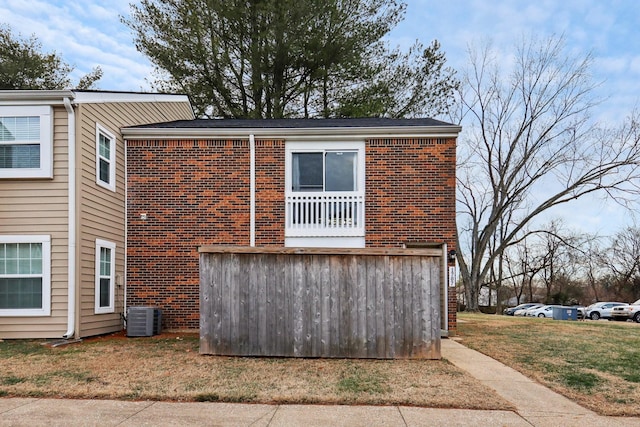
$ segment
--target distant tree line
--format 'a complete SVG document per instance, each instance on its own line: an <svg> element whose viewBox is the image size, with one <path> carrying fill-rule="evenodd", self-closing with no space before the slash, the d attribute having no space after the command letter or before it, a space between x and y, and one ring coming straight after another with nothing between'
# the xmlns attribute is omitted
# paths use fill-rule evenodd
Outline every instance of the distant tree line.
<svg viewBox="0 0 640 427"><path fill-rule="evenodd" d="M509 246L494 262L487 277L480 290L480 306L496 306L499 313L505 305L515 305L525 302L538 302L547 304L586 305L599 301L633 302L640 299L640 227L627 227L608 237L603 237L587 233L571 232L560 220L553 220L536 231L528 231L526 237ZM461 300L464 304L464 292L462 288Z"/></svg>

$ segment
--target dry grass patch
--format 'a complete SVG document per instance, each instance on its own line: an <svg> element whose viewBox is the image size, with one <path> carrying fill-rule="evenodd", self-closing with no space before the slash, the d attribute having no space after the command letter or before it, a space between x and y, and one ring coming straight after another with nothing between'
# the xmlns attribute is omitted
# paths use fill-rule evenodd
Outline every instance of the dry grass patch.
<svg viewBox="0 0 640 427"><path fill-rule="evenodd" d="M586 407L604 415L640 416L640 324L596 321L573 322L545 319L461 313L458 328L464 344L506 364Z"/></svg>
<svg viewBox="0 0 640 427"><path fill-rule="evenodd" d="M167 335L149 338L130 338L115 335L52 349L35 341L7 341L0 343L0 396L27 396L81 398L140 399L183 401L222 401L227 402L409 405L429 407L454 407L478 409L514 409L511 405L464 372L445 361L245 358L205 356L198 354L198 340L197 336Z"/></svg>

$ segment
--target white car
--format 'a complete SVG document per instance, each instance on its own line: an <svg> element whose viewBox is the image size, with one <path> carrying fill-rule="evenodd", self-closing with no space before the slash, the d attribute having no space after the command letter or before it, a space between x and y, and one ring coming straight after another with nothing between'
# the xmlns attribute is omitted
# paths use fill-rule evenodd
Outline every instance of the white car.
<svg viewBox="0 0 640 427"><path fill-rule="evenodd" d="M625 321L630 319L637 323L640 323L640 299L631 304L614 307L611 314L613 320L618 320Z"/></svg>
<svg viewBox="0 0 640 427"><path fill-rule="evenodd" d="M545 305L534 309L530 309L526 311L526 316L531 317L542 317L553 318L553 308L557 306L558 305Z"/></svg>
<svg viewBox="0 0 640 427"><path fill-rule="evenodd" d="M611 319L612 315L612 311L614 307L627 305L626 303L616 302L598 302L587 307L585 311L586 318L590 318L591 320L606 319Z"/></svg>
<svg viewBox="0 0 640 427"><path fill-rule="evenodd" d="M516 316L527 316L527 312L530 310L534 310L544 305L542 304L537 304L537 303L532 306L518 310L515 311L513 315Z"/></svg>

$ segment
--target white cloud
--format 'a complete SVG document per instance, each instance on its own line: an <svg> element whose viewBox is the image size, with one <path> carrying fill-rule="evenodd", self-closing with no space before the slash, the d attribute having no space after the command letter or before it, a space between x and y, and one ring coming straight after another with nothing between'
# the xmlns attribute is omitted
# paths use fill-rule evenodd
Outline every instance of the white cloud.
<svg viewBox="0 0 640 427"><path fill-rule="evenodd" d="M106 3L100 1L64 2L60 5L55 2L39 1L25 2L21 0L0 0L0 14L16 33L20 33L25 37L35 34L42 44L44 51L55 51L68 63L76 67L71 77L76 80L99 64L105 73L98 86L107 90L148 90L149 86L145 80L150 74L152 67L148 60L136 50L129 29L119 21L119 16L129 13L129 1L113 1Z"/></svg>

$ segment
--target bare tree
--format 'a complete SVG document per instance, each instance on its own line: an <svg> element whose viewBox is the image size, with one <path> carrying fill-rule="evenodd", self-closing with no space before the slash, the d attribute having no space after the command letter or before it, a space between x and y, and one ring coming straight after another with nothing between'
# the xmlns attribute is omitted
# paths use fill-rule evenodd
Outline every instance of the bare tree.
<svg viewBox="0 0 640 427"><path fill-rule="evenodd" d="M565 52L563 38L552 38L541 42L525 40L517 50L510 76L502 75L489 47L479 53L471 52L470 70L464 76L461 97L465 118L466 137L460 141L459 196L458 260L465 290L468 309L477 309L479 291L497 257L520 235L525 226L542 213L557 205L569 202L590 193L632 192L639 176L640 147L637 122L632 116L618 129L602 129L593 124L589 113L596 103L593 94L594 85L590 76L591 57L575 58ZM489 250L490 243L506 212L513 212L514 223L496 246Z"/></svg>
<svg viewBox="0 0 640 427"><path fill-rule="evenodd" d="M633 227L627 227L614 235L611 239L611 243L605 254L600 260L609 278L613 293L617 299L628 300L635 300L640 297L640 229Z"/></svg>
<svg viewBox="0 0 640 427"><path fill-rule="evenodd" d="M599 240L593 239L588 241L586 245L584 245L583 250L582 257L579 263L582 269L582 274L584 282L590 289L592 294L592 298L589 302L593 302L600 301L600 294L601 271L602 271L601 264L602 251Z"/></svg>
<svg viewBox="0 0 640 427"><path fill-rule="evenodd" d="M544 302L549 303L575 303L582 298L583 293L579 279L580 273L582 269L580 263L584 258L583 247L596 237L586 233L579 233L568 230L560 219L554 219L542 227L545 231L537 233L538 247L538 256L541 262L538 275L545 289Z"/></svg>
<svg viewBox="0 0 640 427"><path fill-rule="evenodd" d="M524 303L523 295L528 302L535 302L534 291L534 281L542 267L540 257L533 253L529 240L525 238L520 240L515 244L503 251L503 257L508 275L505 281L510 284L516 299L517 304Z"/></svg>

